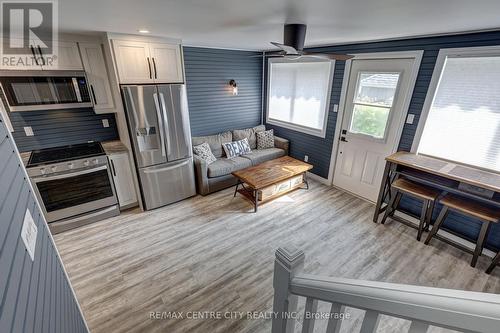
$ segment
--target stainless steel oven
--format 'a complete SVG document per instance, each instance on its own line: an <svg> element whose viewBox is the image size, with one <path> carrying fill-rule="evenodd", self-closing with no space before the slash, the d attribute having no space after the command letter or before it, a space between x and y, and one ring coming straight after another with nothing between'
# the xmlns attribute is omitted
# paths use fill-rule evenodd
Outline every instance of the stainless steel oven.
<svg viewBox="0 0 500 333"><path fill-rule="evenodd" d="M28 164L27 171L46 219L54 233L73 228L83 224L94 222L110 216L118 215L119 211L117 199L111 173L106 155L89 155L85 158L73 159L72 153L82 152L87 153L92 153L92 147L80 145L76 148L71 146L44 151L40 153L32 153L31 164ZM45 158L60 156L59 162L45 161ZM102 149L99 144L98 148Z"/></svg>
<svg viewBox="0 0 500 333"><path fill-rule="evenodd" d="M0 72L0 83L9 107L9 111L13 112L18 111L26 111L89 107L93 106L84 70L82 71L38 71L5 70Z"/></svg>

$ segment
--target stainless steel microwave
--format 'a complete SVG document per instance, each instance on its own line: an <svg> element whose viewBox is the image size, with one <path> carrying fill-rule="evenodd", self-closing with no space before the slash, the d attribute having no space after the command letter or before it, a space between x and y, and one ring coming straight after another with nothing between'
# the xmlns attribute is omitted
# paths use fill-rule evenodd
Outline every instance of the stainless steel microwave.
<svg viewBox="0 0 500 333"><path fill-rule="evenodd" d="M39 70L33 71L10 70L0 71L0 82L6 101L11 112L20 111L50 110L87 107L93 106L89 89L84 71L43 71Z"/></svg>

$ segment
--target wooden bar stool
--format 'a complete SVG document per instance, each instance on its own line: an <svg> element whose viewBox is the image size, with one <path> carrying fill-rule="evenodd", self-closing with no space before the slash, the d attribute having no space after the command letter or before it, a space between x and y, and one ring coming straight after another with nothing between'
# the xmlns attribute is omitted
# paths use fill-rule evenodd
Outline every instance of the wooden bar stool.
<svg viewBox="0 0 500 333"><path fill-rule="evenodd" d="M425 242L427 246L434 235L435 236L448 214L450 210L479 219L482 223L471 263L472 268L476 265L478 258L481 254L484 246L484 242L490 229L491 223L496 223L500 221L500 210L491 208L480 203L451 194L447 194L440 201L443 207L434 225Z"/></svg>
<svg viewBox="0 0 500 333"><path fill-rule="evenodd" d="M490 274L493 270L500 262L500 251L495 257L492 262L491 264L486 271L487 274Z"/></svg>
<svg viewBox="0 0 500 333"><path fill-rule="evenodd" d="M418 227L417 240L420 241L424 229L428 228L435 202L440 194L439 191L424 185L413 182L403 178L398 178L391 184L391 188L394 192L388 205L382 220L380 224L384 224L386 220L389 216L393 219L409 226L415 228L414 224L400 217L393 216L399 205L402 195L405 194L423 201L419 225Z"/></svg>

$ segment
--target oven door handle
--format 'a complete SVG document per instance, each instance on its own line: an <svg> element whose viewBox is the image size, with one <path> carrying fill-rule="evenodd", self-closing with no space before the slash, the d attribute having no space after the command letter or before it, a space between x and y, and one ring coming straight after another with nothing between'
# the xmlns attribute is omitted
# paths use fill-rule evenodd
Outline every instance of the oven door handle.
<svg viewBox="0 0 500 333"><path fill-rule="evenodd" d="M102 166L94 168L86 169L81 171L69 173L60 174L52 176L45 176L33 177L32 180L36 183L40 182L53 180L67 178L71 177L90 173L102 170L106 170L107 169L107 165L102 165Z"/></svg>

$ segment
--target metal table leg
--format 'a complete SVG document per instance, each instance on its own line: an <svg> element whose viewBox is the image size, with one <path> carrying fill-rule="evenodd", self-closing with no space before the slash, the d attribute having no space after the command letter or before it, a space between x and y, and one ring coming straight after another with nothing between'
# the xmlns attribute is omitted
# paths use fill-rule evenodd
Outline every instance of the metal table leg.
<svg viewBox="0 0 500 333"><path fill-rule="evenodd" d="M391 170L393 167L391 162L386 161L386 163L379 192L374 214L373 218L373 222L377 223L378 222L378 218L380 214L382 211L382 204L387 194L390 189L390 176Z"/></svg>
<svg viewBox="0 0 500 333"><path fill-rule="evenodd" d="M256 214L258 207L258 190L254 190L254 211Z"/></svg>

